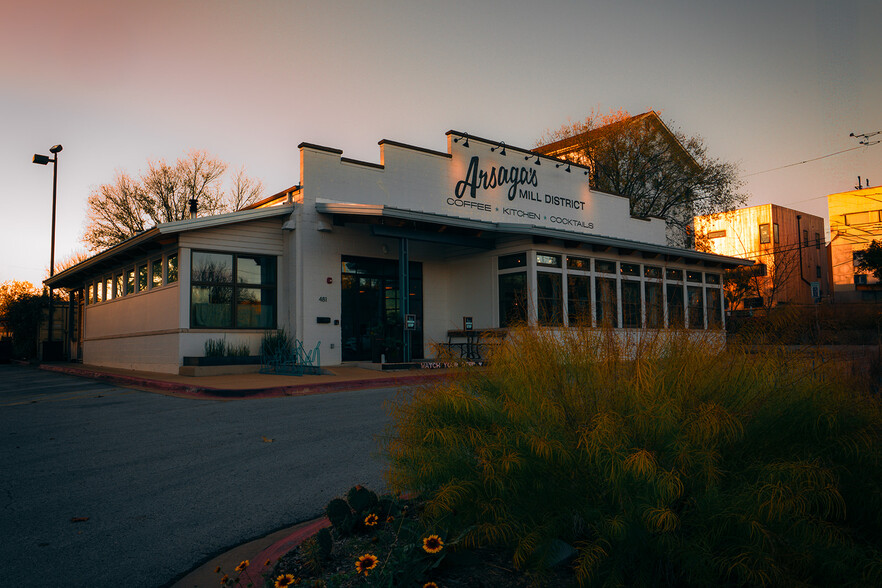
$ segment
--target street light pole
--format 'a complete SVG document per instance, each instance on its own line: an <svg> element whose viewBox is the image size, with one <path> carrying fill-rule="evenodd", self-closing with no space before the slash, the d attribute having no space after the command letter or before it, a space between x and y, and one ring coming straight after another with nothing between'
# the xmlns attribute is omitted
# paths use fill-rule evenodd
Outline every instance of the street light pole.
<svg viewBox="0 0 882 588"><path fill-rule="evenodd" d="M57 191L57 178L58 154L63 148L61 144L50 147L50 152L55 156L51 159L44 155L34 154L33 163L43 165L53 162L53 188L51 230L50 261L49 276L51 279L54 275L54 261L55 239L56 215ZM48 334L48 347L50 354L54 352L52 342L53 342L54 310L54 300L53 289L50 284L49 291L49 311Z"/></svg>

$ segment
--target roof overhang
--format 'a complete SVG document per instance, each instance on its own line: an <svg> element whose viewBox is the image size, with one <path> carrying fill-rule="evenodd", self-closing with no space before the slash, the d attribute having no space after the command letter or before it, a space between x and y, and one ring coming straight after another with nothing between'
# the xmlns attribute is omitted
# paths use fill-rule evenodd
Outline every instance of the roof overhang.
<svg viewBox="0 0 882 588"><path fill-rule="evenodd" d="M487 222L396 208L387 206L339 202L320 199L315 204L318 213L353 219L362 218L364 223L374 219L393 219L453 228L474 232L479 240L469 246L468 240L458 239L456 244L486 249L496 238L524 236L536 239L556 239L570 247L587 246L596 251L608 251L615 250L622 254L637 254L647 258L663 258L668 261L706 265L728 268L744 265L753 265L755 261L692 250L615 238L523 224ZM373 231L380 236L395 236L427 241L439 241L434 233L387 228Z"/></svg>
<svg viewBox="0 0 882 588"><path fill-rule="evenodd" d="M256 209L248 209L220 215L209 216L164 223L140 233L85 260L58 273L43 282L48 286L55 288L74 288L79 286L83 273L100 273L118 266L121 261L133 260L161 250L166 246L175 242L179 233L291 214L295 205L285 205Z"/></svg>

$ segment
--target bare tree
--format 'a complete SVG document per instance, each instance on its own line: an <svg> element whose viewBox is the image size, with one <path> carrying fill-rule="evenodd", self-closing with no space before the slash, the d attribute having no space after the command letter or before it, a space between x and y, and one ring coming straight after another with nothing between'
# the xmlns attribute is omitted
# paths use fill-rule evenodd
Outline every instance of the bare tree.
<svg viewBox="0 0 882 588"><path fill-rule="evenodd" d="M199 215L210 215L233 211L259 200L263 190L262 183L245 175L244 168L237 170L228 189L224 184L224 175L228 168L227 164L203 151L192 151L172 164L164 160L149 161L147 171L134 178L125 172L118 172L111 183L101 185L91 193L88 199L87 225L82 241L93 252L116 244L160 223L186 219L189 215L189 201L196 198Z"/></svg>
<svg viewBox="0 0 882 588"><path fill-rule="evenodd" d="M789 246L776 246L753 256L756 262L754 266L740 266L726 272L725 294L731 309L747 305L748 299L756 299L755 308L764 308L767 312L780 302L788 302L781 297L792 287L792 282L799 279L798 273L800 264L798 247Z"/></svg>
<svg viewBox="0 0 882 588"><path fill-rule="evenodd" d="M692 216L733 209L747 201L742 193L737 166L711 157L701 137L685 135L681 130L672 131L653 110L633 117L624 109L604 115L593 111L585 120L563 125L560 129L546 133L535 151L590 166L590 180L592 187L598 190L629 197L632 215L640 217L661 217L667 221L669 243L679 246L692 246Z"/></svg>

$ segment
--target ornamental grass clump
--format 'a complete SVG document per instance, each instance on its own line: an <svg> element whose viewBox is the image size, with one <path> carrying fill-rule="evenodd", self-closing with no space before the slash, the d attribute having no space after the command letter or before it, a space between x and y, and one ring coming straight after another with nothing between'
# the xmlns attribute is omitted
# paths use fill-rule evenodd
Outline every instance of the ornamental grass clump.
<svg viewBox="0 0 882 588"><path fill-rule="evenodd" d="M750 585L797 584L882 585L882 485L880 441L882 418L879 399L856 387L835 363L777 348L761 352L723 345L718 332L667 332L630 339L612 330L512 330L488 367L402 397L391 406L393 420L385 446L391 461L389 481L393 489L415 491L426 497L426 516L454 521L448 532L461 533L463 546L505 546L519 569L541 570L568 560L579 584Z"/></svg>

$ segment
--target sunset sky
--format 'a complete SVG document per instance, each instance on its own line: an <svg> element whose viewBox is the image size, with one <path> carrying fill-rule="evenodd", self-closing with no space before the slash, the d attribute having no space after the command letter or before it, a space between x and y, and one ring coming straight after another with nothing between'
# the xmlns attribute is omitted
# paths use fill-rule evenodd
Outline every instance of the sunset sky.
<svg viewBox="0 0 882 588"><path fill-rule="evenodd" d="M31 157L60 142L56 260L80 249L88 194L119 170L137 174L151 158L174 160L192 149L203 149L263 181L267 196L299 181L298 143L305 141L342 149L345 157L379 162L378 140L389 139L444 152L447 130L454 129L528 148L547 130L584 117L592 110L626 109L634 114L655 108L671 126L704 138L713 156L740 163L750 204L775 203L826 217L826 194L853 189L858 175L882 185L882 143L775 171L764 172L859 146L848 134L882 131L882 3L877 0L803 1L563 1L346 1L244 0L62 1L20 2L0 0L0 280L21 279L39 283L48 268L53 169L32 164Z"/></svg>

